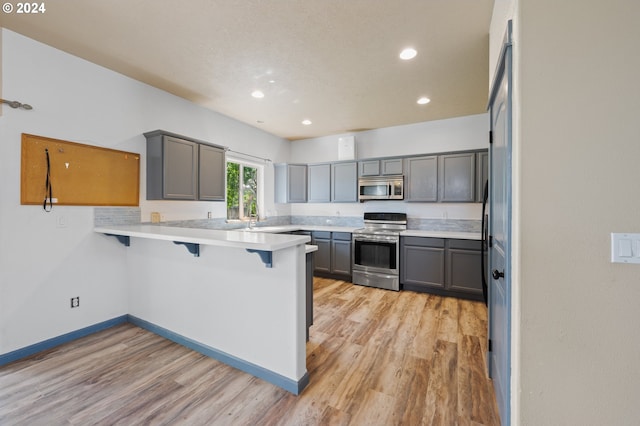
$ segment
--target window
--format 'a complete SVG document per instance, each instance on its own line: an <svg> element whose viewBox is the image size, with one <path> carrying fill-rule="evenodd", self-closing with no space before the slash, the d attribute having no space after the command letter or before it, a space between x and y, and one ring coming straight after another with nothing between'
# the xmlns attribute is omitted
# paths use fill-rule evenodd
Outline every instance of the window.
<svg viewBox="0 0 640 426"><path fill-rule="evenodd" d="M257 219L259 216L261 202L262 198L261 189L262 166L242 161L232 159L227 161L227 186L226 190L227 194L227 220L244 220Z"/></svg>

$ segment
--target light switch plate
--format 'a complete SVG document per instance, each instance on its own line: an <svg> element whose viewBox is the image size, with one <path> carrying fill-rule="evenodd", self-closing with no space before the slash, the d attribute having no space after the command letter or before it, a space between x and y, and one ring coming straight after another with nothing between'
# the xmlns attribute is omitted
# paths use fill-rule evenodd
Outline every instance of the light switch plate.
<svg viewBox="0 0 640 426"><path fill-rule="evenodd" d="M629 263L640 264L640 233L611 233L611 263Z"/></svg>

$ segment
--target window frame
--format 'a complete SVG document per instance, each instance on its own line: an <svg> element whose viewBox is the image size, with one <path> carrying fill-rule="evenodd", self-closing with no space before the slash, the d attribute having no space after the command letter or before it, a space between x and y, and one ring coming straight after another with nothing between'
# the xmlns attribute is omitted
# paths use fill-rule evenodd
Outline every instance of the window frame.
<svg viewBox="0 0 640 426"><path fill-rule="evenodd" d="M242 194L243 176L243 169L245 166L255 168L257 173L257 221L261 220L263 216L264 206L264 164L239 157L230 155L227 155L225 162L225 192L228 188L227 183L228 163L232 163L239 164L240 168L239 173L238 215L239 219L230 219L228 206L225 204L227 222L249 222L252 218L244 215L244 202Z"/></svg>

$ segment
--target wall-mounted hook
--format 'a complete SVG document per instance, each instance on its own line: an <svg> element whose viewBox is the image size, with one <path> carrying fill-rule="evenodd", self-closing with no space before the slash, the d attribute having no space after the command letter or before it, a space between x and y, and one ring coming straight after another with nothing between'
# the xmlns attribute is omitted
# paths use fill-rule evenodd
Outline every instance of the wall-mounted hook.
<svg viewBox="0 0 640 426"><path fill-rule="evenodd" d="M33 108L32 106L28 104L24 104L17 101L7 101L9 100L0 99L1 102L7 104L11 107L15 109L20 108L27 110L32 110Z"/></svg>

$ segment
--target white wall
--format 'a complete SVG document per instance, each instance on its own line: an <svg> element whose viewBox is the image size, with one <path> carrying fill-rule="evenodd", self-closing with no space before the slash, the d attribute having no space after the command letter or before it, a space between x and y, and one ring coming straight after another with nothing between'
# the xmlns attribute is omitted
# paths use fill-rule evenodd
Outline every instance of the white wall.
<svg viewBox="0 0 640 426"><path fill-rule="evenodd" d="M488 135L489 125L487 113L477 115L398 126L353 133L342 134L291 142L291 162L312 163L334 161L338 160L338 138L354 135L356 148L356 159L423 154L488 148ZM307 204L291 204L291 215L321 215L362 216L364 211L396 211L405 212L411 217L439 219L481 219L481 204L441 203L413 203L389 201L385 202Z"/></svg>
<svg viewBox="0 0 640 426"><path fill-rule="evenodd" d="M128 251L127 268L130 278L130 314L204 345L281 375L295 382L301 379L306 372L305 317L305 293L303 284L305 280L305 255L303 244L273 252L273 268L267 268L256 253L247 253L245 249L204 245L200 247L200 257L193 257L184 247L157 240L135 239Z"/></svg>
<svg viewBox="0 0 640 426"><path fill-rule="evenodd" d="M143 219L148 221L150 211L162 211L167 219L206 218L207 211L214 211L214 217L225 217L224 202L145 202L145 139L141 133L160 128L278 161L287 161L289 154L289 142L98 66L3 29L2 34L2 92L4 98L32 104L33 111L15 110L4 106L0 127L0 353L5 353L74 330L128 313L124 262L126 249L107 237L93 233L93 208L55 206L52 213L45 213L40 206L20 206L20 136L23 132L71 141L141 153L141 206ZM80 295L80 309L69 309L69 298ZM66 228L56 227L59 217L66 221ZM267 179L273 179L273 170L267 166ZM277 209L272 203L266 207L273 211ZM274 185L265 184L271 192ZM266 199L273 200L272 192Z"/></svg>
<svg viewBox="0 0 640 426"><path fill-rule="evenodd" d="M351 135L355 137L357 159L391 156L396 156L488 148L488 137L489 125L487 113L470 116L425 122L407 125L390 127L360 132L341 134L295 141L291 145L291 162L312 163L338 160L338 138Z"/></svg>
<svg viewBox="0 0 640 426"><path fill-rule="evenodd" d="M516 36L514 48L517 125L514 146L517 156L514 160L514 214L516 230L513 253L519 266L513 285L518 288L521 311L513 323L520 333L519 358L519 388L520 408L514 423L525 425L562 424L637 424L640 417L638 363L640 359L640 265L610 264L610 232L640 232L640 168L637 163L640 158L640 58L638 53L640 2L625 0L602 2L539 0L518 0L515 8Z"/></svg>
<svg viewBox="0 0 640 426"><path fill-rule="evenodd" d="M489 85L491 85L495 77L495 73L501 51L506 30L506 25L507 21L515 17L516 0L494 0L494 6L490 28L489 55Z"/></svg>

